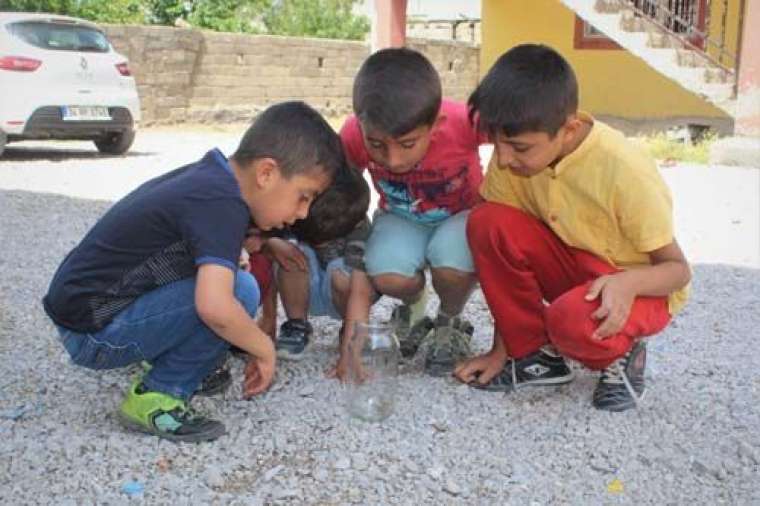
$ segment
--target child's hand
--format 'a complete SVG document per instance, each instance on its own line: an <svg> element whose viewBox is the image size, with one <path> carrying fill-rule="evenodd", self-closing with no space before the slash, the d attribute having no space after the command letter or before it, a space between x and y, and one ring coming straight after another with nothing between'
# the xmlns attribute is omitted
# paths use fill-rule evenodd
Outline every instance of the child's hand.
<svg viewBox="0 0 760 506"><path fill-rule="evenodd" d="M457 365L454 371L454 376L460 381L467 384L475 382L484 385L491 381L494 377L502 371L509 357L504 354L492 351L469 359Z"/></svg>
<svg viewBox="0 0 760 506"><path fill-rule="evenodd" d="M282 268L287 271L297 270L302 271L307 271L307 260L304 253L295 245L287 241L277 238L272 238L267 241L267 246L273 257Z"/></svg>
<svg viewBox="0 0 760 506"><path fill-rule="evenodd" d="M261 232L258 228L254 227L250 227L247 232L243 244L243 248L250 254L252 254L260 252L266 240L261 234Z"/></svg>
<svg viewBox="0 0 760 506"><path fill-rule="evenodd" d="M248 399L255 395L262 393L267 390L273 381L276 365L276 359L274 355L272 358L267 360L251 357L246 365L244 373L245 377L244 379L243 398Z"/></svg>
<svg viewBox="0 0 760 506"><path fill-rule="evenodd" d="M636 296L636 292L629 282L625 271L614 274L601 276L592 283L584 299L590 301L596 299L601 296L601 304L591 316L596 320L603 320L590 338L597 340L602 340L621 331L628 319L632 305Z"/></svg>
<svg viewBox="0 0 760 506"><path fill-rule="evenodd" d="M327 370L326 377L338 379L341 382L346 382L348 379L348 360L341 355L334 366Z"/></svg>

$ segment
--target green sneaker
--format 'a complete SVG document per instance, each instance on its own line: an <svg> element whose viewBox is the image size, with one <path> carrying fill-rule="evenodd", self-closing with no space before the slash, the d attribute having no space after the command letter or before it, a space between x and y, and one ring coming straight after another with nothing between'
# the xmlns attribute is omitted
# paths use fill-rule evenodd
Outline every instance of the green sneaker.
<svg viewBox="0 0 760 506"><path fill-rule="evenodd" d="M204 417L195 413L186 402L163 393L148 390L140 380L133 383L117 414L120 422L126 427L130 429L155 435L176 442L194 442L214 440L226 433L225 427L221 422Z"/></svg>
<svg viewBox="0 0 760 506"><path fill-rule="evenodd" d="M397 305L393 310L391 316L391 322L399 342L402 357L407 358L413 357L416 353L421 343L434 327L433 320L424 315L427 304L427 291L423 290L421 297L414 304L405 304Z"/></svg>
<svg viewBox="0 0 760 506"><path fill-rule="evenodd" d="M445 322L440 317L436 319L434 331L431 338L432 342L425 358L424 369L426 374L433 376L444 376L452 373L457 363L471 355L470 341L475 329L470 322L459 317L447 318Z"/></svg>

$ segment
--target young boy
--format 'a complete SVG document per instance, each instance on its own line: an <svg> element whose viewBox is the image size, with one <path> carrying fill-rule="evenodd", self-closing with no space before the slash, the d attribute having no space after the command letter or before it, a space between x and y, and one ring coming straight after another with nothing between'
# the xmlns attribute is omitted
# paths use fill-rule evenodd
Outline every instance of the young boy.
<svg viewBox="0 0 760 506"><path fill-rule="evenodd" d="M46 312L57 325L62 342L75 364L97 370L120 367L146 360L153 367L130 387L117 415L129 427L175 441L213 440L226 432L223 423L195 414L187 404L203 378L223 360L231 342L253 356L247 367L243 393L247 397L264 391L271 383L275 367L274 345L253 320L259 301L259 288L251 275L238 269L241 247L251 218L262 231L284 226L306 216L312 200L328 186L336 169L345 163L338 137L320 115L302 102L287 102L270 107L255 120L229 161L216 148L198 161L149 181L115 204L96 224L65 259L54 276L44 302Z"/></svg>
<svg viewBox="0 0 760 506"><path fill-rule="evenodd" d="M471 113L496 144L482 190L486 202L472 211L466 231L482 288L496 324L493 351L457 366L456 377L485 388L510 390L520 385L543 385L567 383L573 378L563 358L568 357L602 373L593 396L593 405L602 410L620 411L632 408L643 393L646 346L642 337L660 332L686 301L690 269L674 236L671 196L652 159L617 131L578 110L578 89L575 75L566 61L556 51L541 45L521 45L502 55L470 97Z"/></svg>
<svg viewBox="0 0 760 506"><path fill-rule="evenodd" d="M314 203L308 217L295 223L290 231L298 240L298 246L281 239L269 239L267 247L277 261L277 287L288 319L281 326L276 342L277 356L284 359L300 360L310 343L313 331L307 315L328 316L337 319L344 319L350 298L361 299L353 302L359 311L361 320L366 322L373 297L373 290L364 271L364 250L370 227L366 215L369 204L369 186L358 171L348 169L338 175L333 183ZM352 322L344 322L344 330L352 330Z"/></svg>
<svg viewBox="0 0 760 506"><path fill-rule="evenodd" d="M475 285L474 270L465 235L465 224L470 209L479 198L477 191L483 176L478 154L480 137L468 119L465 105L442 99L440 79L435 69L423 55L409 48L381 50L370 56L361 67L355 79L353 91L354 115L348 118L341 131L341 137L349 162L358 167L368 169L380 198L365 256L367 272L377 291L403 301L393 312L404 355L414 355L422 339L432 330L433 340L425 361L425 372L434 375L450 374L456 361L468 354L472 326L459 316ZM424 269L430 267L433 288L441 300L435 321L424 316L426 302Z"/></svg>

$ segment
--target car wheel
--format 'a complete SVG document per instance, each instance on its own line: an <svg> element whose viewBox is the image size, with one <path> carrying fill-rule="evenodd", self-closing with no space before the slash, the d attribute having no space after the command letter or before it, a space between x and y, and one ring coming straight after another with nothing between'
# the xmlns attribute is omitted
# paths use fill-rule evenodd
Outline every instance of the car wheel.
<svg viewBox="0 0 760 506"><path fill-rule="evenodd" d="M103 137L94 141L97 148L101 153L119 155L126 153L133 143L135 136L135 130L128 130L116 133L110 133Z"/></svg>
<svg viewBox="0 0 760 506"><path fill-rule="evenodd" d="M7 143L7 136L4 132L0 131L0 157L3 154L5 147Z"/></svg>

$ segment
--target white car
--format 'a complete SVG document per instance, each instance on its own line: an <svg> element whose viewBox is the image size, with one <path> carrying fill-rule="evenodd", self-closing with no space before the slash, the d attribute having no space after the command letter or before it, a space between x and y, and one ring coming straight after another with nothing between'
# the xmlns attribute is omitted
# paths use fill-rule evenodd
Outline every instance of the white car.
<svg viewBox="0 0 760 506"><path fill-rule="evenodd" d="M0 12L0 155L8 142L30 139L65 139L92 140L100 152L111 154L123 154L131 147L140 120L140 105L135 82L125 57L115 52L102 30L88 21L65 16L46 14Z"/></svg>

